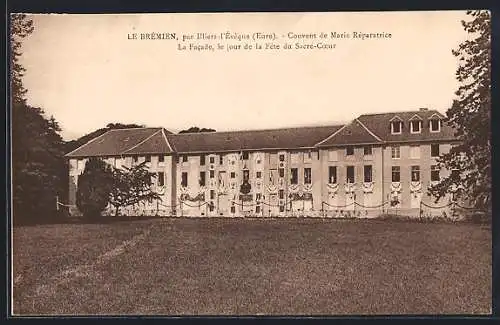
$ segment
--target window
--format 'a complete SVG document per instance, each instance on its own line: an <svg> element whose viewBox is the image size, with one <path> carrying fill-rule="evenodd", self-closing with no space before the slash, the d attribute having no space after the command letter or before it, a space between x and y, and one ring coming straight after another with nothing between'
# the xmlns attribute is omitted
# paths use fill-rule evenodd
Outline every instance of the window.
<svg viewBox="0 0 500 325"><path fill-rule="evenodd" d="M260 206L256 206L255 210L255 214L256 212L257 214L261 212L261 207Z"/></svg>
<svg viewBox="0 0 500 325"><path fill-rule="evenodd" d="M355 177L354 170L354 166L347 166L346 169L346 182L349 183L355 183Z"/></svg>
<svg viewBox="0 0 500 325"><path fill-rule="evenodd" d="M367 183L371 183L372 181L372 166L370 165L365 165L364 168L364 182Z"/></svg>
<svg viewBox="0 0 500 325"><path fill-rule="evenodd" d="M413 133L420 133L421 131L421 121L419 120L414 120L410 121L410 132Z"/></svg>
<svg viewBox="0 0 500 325"><path fill-rule="evenodd" d="M247 152L243 152L243 160L248 160L249 158L249 153Z"/></svg>
<svg viewBox="0 0 500 325"><path fill-rule="evenodd" d="M372 146L364 146L364 155L372 155Z"/></svg>
<svg viewBox="0 0 500 325"><path fill-rule="evenodd" d="M146 155L145 158L145 162L151 162L151 155Z"/></svg>
<svg viewBox="0 0 500 325"><path fill-rule="evenodd" d="M433 132L439 132L440 130L440 126L441 124L439 119L431 119L430 122L430 131Z"/></svg>
<svg viewBox="0 0 500 325"><path fill-rule="evenodd" d="M231 172L230 174L230 178L235 178L235 172Z"/></svg>
<svg viewBox="0 0 500 325"><path fill-rule="evenodd" d="M416 145L414 146L410 146L410 158L413 159L420 159L420 146Z"/></svg>
<svg viewBox="0 0 500 325"><path fill-rule="evenodd" d="M176 156L176 163L179 163L180 161L180 157L178 156Z"/></svg>
<svg viewBox="0 0 500 325"><path fill-rule="evenodd" d="M291 184L298 184L298 168L291 168L291 172L290 181Z"/></svg>
<svg viewBox="0 0 500 325"><path fill-rule="evenodd" d="M286 211L285 210L285 209L284 205L280 205L279 207L279 211L282 212Z"/></svg>
<svg viewBox="0 0 500 325"><path fill-rule="evenodd" d="M203 171L200 172L199 181L199 185L201 186L205 186L206 184L206 173Z"/></svg>
<svg viewBox="0 0 500 325"><path fill-rule="evenodd" d="M210 164L214 164L215 162L215 157L211 156L210 158L209 156L209 162Z"/></svg>
<svg viewBox="0 0 500 325"><path fill-rule="evenodd" d="M312 153L313 152L309 151L305 153L304 156L304 161L310 161L312 158Z"/></svg>
<svg viewBox="0 0 500 325"><path fill-rule="evenodd" d="M215 171L214 170L210 170L209 172L209 176L210 178L214 178L215 176Z"/></svg>
<svg viewBox="0 0 500 325"><path fill-rule="evenodd" d="M312 172L311 168L304 168L304 184L311 184L312 182Z"/></svg>
<svg viewBox="0 0 500 325"><path fill-rule="evenodd" d="M164 186L165 181L165 177L164 172L158 172L158 186Z"/></svg>
<svg viewBox="0 0 500 325"><path fill-rule="evenodd" d="M279 198L280 200L284 199L284 191L285 190L281 189L279 191Z"/></svg>
<svg viewBox="0 0 500 325"><path fill-rule="evenodd" d="M393 121L395 122L391 122L391 133L394 134L401 134L402 132L402 122L400 121Z"/></svg>
<svg viewBox="0 0 500 325"><path fill-rule="evenodd" d="M346 147L346 156L349 156L354 155L354 147Z"/></svg>
<svg viewBox="0 0 500 325"><path fill-rule="evenodd" d="M392 169L392 182L400 182L400 167L398 166L393 166Z"/></svg>
<svg viewBox="0 0 500 325"><path fill-rule="evenodd" d="M391 155L393 159L399 159L400 157L400 147L398 146L395 146L391 147Z"/></svg>
<svg viewBox="0 0 500 325"><path fill-rule="evenodd" d="M215 191L214 190L210 190L210 198L211 200L215 199Z"/></svg>
<svg viewBox="0 0 500 325"><path fill-rule="evenodd" d="M280 154L279 157L279 161L283 162L285 159L285 155L284 154Z"/></svg>
<svg viewBox="0 0 500 325"><path fill-rule="evenodd" d="M165 158L165 156L161 155L159 156L158 157L158 162L164 162Z"/></svg>
<svg viewBox="0 0 500 325"><path fill-rule="evenodd" d="M279 168L278 172L279 170L279 177L284 177L284 168Z"/></svg>
<svg viewBox="0 0 500 325"><path fill-rule="evenodd" d="M219 164L222 165L223 165L223 155L220 155L219 158Z"/></svg>
<svg viewBox="0 0 500 325"><path fill-rule="evenodd" d="M243 180L244 182L248 182L249 178L249 171L247 170L243 170Z"/></svg>
<svg viewBox="0 0 500 325"><path fill-rule="evenodd" d="M205 165L205 161L206 159L205 155L200 155L200 165Z"/></svg>
<svg viewBox="0 0 500 325"><path fill-rule="evenodd" d="M258 171L257 173L256 171L256 178L262 178L262 172Z"/></svg>
<svg viewBox="0 0 500 325"><path fill-rule="evenodd" d="M181 177L181 186L186 187L187 187L188 181L188 173L186 172L182 172Z"/></svg>
<svg viewBox="0 0 500 325"><path fill-rule="evenodd" d="M138 162L138 156L134 156L133 158L133 162L136 163Z"/></svg>
<svg viewBox="0 0 500 325"><path fill-rule="evenodd" d="M210 202L209 207L209 211L211 212L215 211L214 210L215 205L214 202Z"/></svg>
<svg viewBox="0 0 500 325"><path fill-rule="evenodd" d="M419 182L420 180L420 166L411 166L411 181L414 182Z"/></svg>
<svg viewBox="0 0 500 325"><path fill-rule="evenodd" d="M328 179L330 184L336 184L337 182L337 167L335 166L329 166L329 177Z"/></svg>
<svg viewBox="0 0 500 325"><path fill-rule="evenodd" d="M260 158L256 160L256 162L257 164L261 164L261 159Z"/></svg>
<svg viewBox="0 0 500 325"><path fill-rule="evenodd" d="M187 162L188 160L188 156L187 155L183 155L182 160L183 162Z"/></svg>
<svg viewBox="0 0 500 325"><path fill-rule="evenodd" d="M431 181L435 182L440 180L440 169L438 165L432 165L431 168Z"/></svg>
<svg viewBox="0 0 500 325"><path fill-rule="evenodd" d="M328 156L329 154L329 161L338 161L338 155L337 150L330 150Z"/></svg>
<svg viewBox="0 0 500 325"><path fill-rule="evenodd" d="M440 151L439 144L431 144L431 157L439 157L440 153Z"/></svg>
<svg viewBox="0 0 500 325"><path fill-rule="evenodd" d="M235 206L231 206L230 211L230 212L234 214L235 212Z"/></svg>
<svg viewBox="0 0 500 325"><path fill-rule="evenodd" d="M262 197L261 193L256 193L256 201L261 201L261 197Z"/></svg>

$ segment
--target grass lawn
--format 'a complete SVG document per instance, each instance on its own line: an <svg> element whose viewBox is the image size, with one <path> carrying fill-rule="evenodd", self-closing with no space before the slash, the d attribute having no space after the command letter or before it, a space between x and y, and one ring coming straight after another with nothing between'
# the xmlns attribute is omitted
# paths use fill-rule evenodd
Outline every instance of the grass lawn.
<svg viewBox="0 0 500 325"><path fill-rule="evenodd" d="M283 315L407 314L491 314L491 227L469 224L431 224L411 222L370 220L301 220L291 219L269 220L219 219L165 219L161 220L125 221L109 224L73 224L20 227L13 230L14 251L13 264L15 314L90 314L241 315L250 314Z"/></svg>

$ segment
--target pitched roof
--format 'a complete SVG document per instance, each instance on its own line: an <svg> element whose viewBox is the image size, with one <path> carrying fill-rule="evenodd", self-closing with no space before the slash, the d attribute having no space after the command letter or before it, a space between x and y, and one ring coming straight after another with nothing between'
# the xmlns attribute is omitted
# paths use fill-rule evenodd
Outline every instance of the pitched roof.
<svg viewBox="0 0 500 325"><path fill-rule="evenodd" d="M438 117L445 121L445 116L435 110L422 110L418 111L411 111L390 113L374 114L364 114L357 119L384 142L400 142L419 141L440 140L444 140L448 141L452 140L456 140L453 129L444 122L442 122L440 132L430 132L430 127L429 122L432 117ZM410 120L415 117L415 114L422 119L422 126L421 133L414 134L410 133ZM403 123L402 134L391 134L391 129L390 120L397 116L400 118Z"/></svg>
<svg viewBox="0 0 500 325"><path fill-rule="evenodd" d="M95 138L66 155L68 157L114 156L128 154L126 155L152 153L170 153L171 149L163 133L170 134L171 132L162 128L130 128L128 129L116 129L110 130L102 135Z"/></svg>
<svg viewBox="0 0 500 325"><path fill-rule="evenodd" d="M217 152L247 150L278 149L313 148L315 144L324 139L342 127L342 125L329 126L301 127L277 129L222 132L207 132L197 133L175 134L166 135L174 150L180 153L197 152Z"/></svg>
<svg viewBox="0 0 500 325"><path fill-rule="evenodd" d="M346 125L330 136L317 144L319 147L340 145L351 144L372 144L382 142L380 138L373 133L362 123L357 119L355 119L350 123Z"/></svg>

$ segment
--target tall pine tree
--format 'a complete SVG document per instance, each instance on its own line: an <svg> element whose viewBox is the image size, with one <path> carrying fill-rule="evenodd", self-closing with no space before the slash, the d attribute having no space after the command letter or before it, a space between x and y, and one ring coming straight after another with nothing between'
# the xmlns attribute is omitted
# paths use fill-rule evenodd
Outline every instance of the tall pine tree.
<svg viewBox="0 0 500 325"><path fill-rule="evenodd" d="M463 29L472 36L451 53L457 57L460 63L456 72L456 76L461 85L455 94L456 98L452 106L447 112L447 123L456 130L456 135L461 144L453 147L449 153L442 156L439 160L441 166L453 171L450 175L442 179L440 183L430 188L430 193L437 197L441 197L450 191L455 192L458 198L465 198L472 202L478 209L491 210L491 145L490 138L491 134L490 123L491 101L491 16L489 11L478 10L466 12L472 18L468 21L462 21Z"/></svg>

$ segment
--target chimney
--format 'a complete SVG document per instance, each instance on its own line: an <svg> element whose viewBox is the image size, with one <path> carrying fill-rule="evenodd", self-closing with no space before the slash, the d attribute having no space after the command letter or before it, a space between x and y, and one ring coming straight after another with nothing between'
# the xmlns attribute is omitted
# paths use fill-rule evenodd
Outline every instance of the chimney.
<svg viewBox="0 0 500 325"><path fill-rule="evenodd" d="M428 111L428 108L421 108L418 110L423 112L424 111Z"/></svg>

